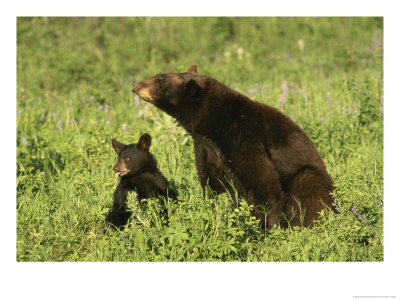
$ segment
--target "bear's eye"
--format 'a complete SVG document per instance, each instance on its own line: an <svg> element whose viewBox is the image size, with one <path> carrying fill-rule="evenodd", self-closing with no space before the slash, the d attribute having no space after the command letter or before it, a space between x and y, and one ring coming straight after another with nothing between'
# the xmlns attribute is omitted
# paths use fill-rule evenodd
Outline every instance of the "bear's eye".
<svg viewBox="0 0 400 300"><path fill-rule="evenodd" d="M123 158L125 161L129 161L130 159L130 157L125 157Z"/></svg>

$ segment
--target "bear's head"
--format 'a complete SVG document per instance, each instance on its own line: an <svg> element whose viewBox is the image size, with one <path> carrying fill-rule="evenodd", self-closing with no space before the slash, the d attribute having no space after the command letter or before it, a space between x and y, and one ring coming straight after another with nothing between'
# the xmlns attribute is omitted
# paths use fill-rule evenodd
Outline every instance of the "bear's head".
<svg viewBox="0 0 400 300"><path fill-rule="evenodd" d="M145 132L140 138L137 144L132 144L128 145L121 143L115 139L112 139L112 145L114 149L118 156L118 160L113 169L115 173L116 178L128 175L135 175L140 171L153 165L154 160L149 152L149 148L151 144L151 136Z"/></svg>
<svg viewBox="0 0 400 300"><path fill-rule="evenodd" d="M132 90L135 93L142 99L150 103L163 110L172 116L178 117L179 111L187 107L191 107L192 109L199 104L202 96L202 92L205 87L207 79L207 76L197 74L197 65L192 65L187 72L181 73L165 73L156 75L135 84Z"/></svg>

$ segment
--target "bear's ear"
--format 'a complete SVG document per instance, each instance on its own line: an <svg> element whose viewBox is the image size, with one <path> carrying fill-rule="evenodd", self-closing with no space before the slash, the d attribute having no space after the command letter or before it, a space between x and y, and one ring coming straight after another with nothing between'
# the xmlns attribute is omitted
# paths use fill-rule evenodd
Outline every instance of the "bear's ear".
<svg viewBox="0 0 400 300"><path fill-rule="evenodd" d="M187 72L192 73L197 73L197 66L195 65L191 65L187 71Z"/></svg>
<svg viewBox="0 0 400 300"><path fill-rule="evenodd" d="M120 150L125 146L126 146L125 144L118 142L114 137L112 140L112 145L116 153L119 154Z"/></svg>
<svg viewBox="0 0 400 300"><path fill-rule="evenodd" d="M151 136L149 134L145 133L140 138L137 145L137 148L143 151L148 152L151 144Z"/></svg>
<svg viewBox="0 0 400 300"><path fill-rule="evenodd" d="M199 99L201 94L201 88L194 79L190 79L185 85L186 94L195 99Z"/></svg>

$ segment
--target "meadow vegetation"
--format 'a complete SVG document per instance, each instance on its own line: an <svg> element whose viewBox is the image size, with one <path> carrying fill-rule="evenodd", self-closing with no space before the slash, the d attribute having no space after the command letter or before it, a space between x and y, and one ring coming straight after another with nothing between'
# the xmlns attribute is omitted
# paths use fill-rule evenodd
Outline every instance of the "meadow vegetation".
<svg viewBox="0 0 400 300"><path fill-rule="evenodd" d="M383 18L152 18L17 18L17 261L383 261ZM210 192L203 195L196 173L192 139L171 117L135 97L131 91L134 82L164 72L183 72L192 64L198 64L199 73L207 74L259 101L278 108L297 122L315 143L335 183L336 212L324 213L313 228L263 229L251 215L251 209L242 198L233 203L228 195L213 196ZM135 143L144 132L151 134L153 141L151 149L160 169L178 195L178 202L168 202L168 222L160 212L158 201L152 198L139 203L135 195L130 195L128 205L134 214L125 230L116 230L106 225L105 218L112 205L113 192L118 183L111 169L117 158L110 142L113 137L124 143Z"/></svg>

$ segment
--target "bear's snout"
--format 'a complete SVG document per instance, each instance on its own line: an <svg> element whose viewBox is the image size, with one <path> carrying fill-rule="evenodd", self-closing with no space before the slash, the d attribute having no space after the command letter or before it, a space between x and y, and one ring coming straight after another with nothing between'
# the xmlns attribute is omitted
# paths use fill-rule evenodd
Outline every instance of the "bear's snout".
<svg viewBox="0 0 400 300"><path fill-rule="evenodd" d="M140 85L140 81L139 83L135 83L133 88L132 91L133 92L137 94L137 93L140 89L141 83Z"/></svg>
<svg viewBox="0 0 400 300"><path fill-rule="evenodd" d="M139 97L148 102L152 102L153 100L153 99L150 92L150 86L147 84L142 83L144 82L139 82L135 84L132 90L133 92L139 96Z"/></svg>

